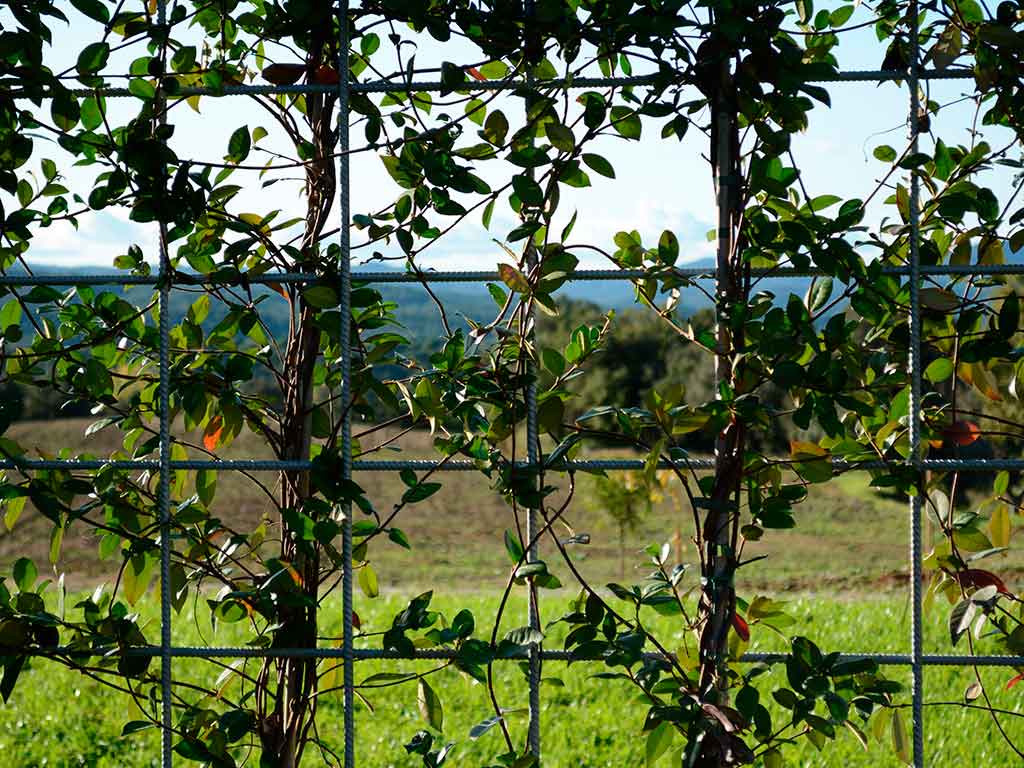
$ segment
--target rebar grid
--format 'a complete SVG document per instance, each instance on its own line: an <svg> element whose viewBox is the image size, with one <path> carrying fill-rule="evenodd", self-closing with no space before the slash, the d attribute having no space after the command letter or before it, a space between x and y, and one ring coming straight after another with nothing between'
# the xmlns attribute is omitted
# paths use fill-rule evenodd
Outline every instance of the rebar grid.
<svg viewBox="0 0 1024 768"><path fill-rule="evenodd" d="M95 285L158 286L161 280L160 275L121 275L111 272L92 274L50 274L16 275L0 274L0 286L29 286L40 285L63 286ZM356 270L351 273L351 282L363 284L450 283L476 283L501 281L499 272L482 270L402 272ZM203 275L173 270L174 285L184 287L204 286L314 283L325 280L325 276L312 273L267 273L251 276L241 273L218 275ZM1024 275L1024 264L992 264L962 265L918 265L919 276L947 276L970 275L979 276ZM649 277L645 271L633 269L580 269L565 277L566 282L631 281ZM777 278L810 278L826 275L822 270L781 266L749 270L753 279ZM715 267L710 266L672 267L666 274L696 280L715 280ZM880 274L891 276L910 276L910 266L880 266Z"/></svg>
<svg viewBox="0 0 1024 768"><path fill-rule="evenodd" d="M910 170L909 214L910 238L910 332L908 355L908 363L911 380L911 391L909 407L909 462L918 472L919 484L922 477L920 465L921 390L922 386L920 294L918 288L921 279L919 239L920 235L920 184L918 174ZM922 569L921 492L919 488L910 498L909 507L911 626L910 630L912 721L912 756L915 768L924 768L923 716L922 613ZM919 70L920 58L918 0L910 0L909 6L911 50L908 83L910 100L909 105L910 153L918 153L920 127Z"/></svg>
<svg viewBox="0 0 1024 768"><path fill-rule="evenodd" d="M176 470L274 471L311 469L311 461L255 460L172 460L169 415L169 294L174 286L288 283L308 283L337 278L341 291L342 403L351 400L351 317L348 308L353 283L475 283L501 280L495 271L427 271L419 274L352 270L349 221L349 98L350 94L425 91L510 91L523 87L524 80L467 81L455 87L437 81L387 80L353 82L348 69L348 0L339 0L337 7L340 34L339 85L298 84L289 86L237 85L220 89L182 88L174 97L337 93L339 106L339 243L341 251L336 278L310 273L273 273L251 276L236 271L201 275L180 272L171 267L165 230L161 234L158 275L72 274L0 275L0 286L149 285L159 290L159 452L156 460L41 460L16 457L0 460L0 469L85 471L108 467L159 472L161 639L160 646L93 648L65 647L25 649L26 655L45 657L111 653L161 659L162 767L172 767L172 658L341 658L344 663L344 768L355 768L354 661L368 659L455 659L452 649L418 650L412 654L355 647L352 620L352 531L349 504L338 510L343 535L343 644L341 648L248 648L176 646L171 642L170 557L170 473ZM971 471L1024 470L1024 459L925 459L920 456L921 386L921 312L917 288L923 277L945 275L1024 275L1024 264L990 265L921 265L919 249L920 180L910 171L910 260L906 266L883 266L882 274L910 277L910 338L907 363L913 387L910 402L910 455L906 461L833 462L837 470L884 468L908 463L920 473L930 469ZM842 660L871 659L882 665L909 666L912 674L913 756L915 768L924 768L922 669L927 666L1024 666L1024 656L926 654L922 652L921 595L921 502L919 493L909 503L912 620L909 653L841 653ZM806 82L861 83L905 80L908 86L911 152L918 151L920 81L970 79L971 69L923 70L920 66L917 0L911 0L911 55L908 71L847 71L811 78ZM346 407L341 434L343 477L359 472L414 470L469 471L478 469L476 462L419 460L385 461L351 459L351 409ZM527 471L632 470L644 468L643 460L631 458L579 460L545 464L536 437L536 397L528 398L528 460L514 465ZM532 647L508 655L507 660L530 660L529 746L539 754L539 673L539 661L596 661L600 658ZM532 87L559 89L648 86L659 82L660 74L626 77L586 77L528 81ZM567 279L583 281L634 280L647 276L642 270L593 269L577 271ZM754 278L811 277L822 274L821 270L779 267L750 270ZM675 275L698 280L716 280L715 266L674 268ZM749 652L740 657L743 663L776 661L785 658L782 654ZM714 458L694 457L683 462L689 470L713 470ZM99 89L104 97L131 97L127 88ZM539 610L531 590L530 624L540 626ZM167 0L157 0L157 18L164 25ZM97 89L71 89L74 95L95 96ZM530 510L530 529L537 524Z"/></svg>

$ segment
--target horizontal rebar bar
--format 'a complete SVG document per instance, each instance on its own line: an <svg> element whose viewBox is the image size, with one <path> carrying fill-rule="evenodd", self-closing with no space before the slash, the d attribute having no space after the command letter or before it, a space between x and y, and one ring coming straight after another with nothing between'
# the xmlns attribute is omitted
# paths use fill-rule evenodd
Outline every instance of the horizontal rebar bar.
<svg viewBox="0 0 1024 768"><path fill-rule="evenodd" d="M122 460L29 459L0 459L0 470L51 470L90 471L107 467L126 470L159 470L159 461L154 459ZM297 471L313 469L313 461L244 459L198 460L174 460L169 463L172 470L263 471ZM468 460L409 459L405 460L355 460L352 469L363 472L430 471L474 471L481 467L476 461ZM646 465L645 460L630 458L564 460L549 464L535 465L527 461L515 462L516 468L526 471L542 468L548 471L596 470L623 471L642 470ZM1024 459L923 459L918 464L923 469L954 471L1024 470ZM837 471L890 469L905 467L907 463L902 459L851 462L835 459L831 462ZM659 467L704 470L715 467L712 458L692 457L671 462L665 460L659 461ZM765 460L777 464L792 464L796 460L791 457L769 457Z"/></svg>
<svg viewBox="0 0 1024 768"><path fill-rule="evenodd" d="M397 271L353 271L353 281L360 283L469 283L502 282L498 271L475 270L465 271L425 271L418 274ZM35 275L0 275L0 285L23 286L46 285L158 285L159 276L121 275L114 273L82 274L63 273L50 273ZM177 272L173 280L178 286L258 284L313 283L333 278L313 273L266 273L250 276L245 273L220 277ZM995 265L942 265L922 266L919 271L923 275L1024 275L1024 263ZM584 269L575 271L565 276L566 281L628 281L648 278L650 274L642 270ZM751 276L755 278L810 278L827 275L822 269L777 268L751 269ZM714 280L714 266L678 267L672 271L677 277ZM882 275L908 276L909 267L882 267Z"/></svg>
<svg viewBox="0 0 1024 768"><path fill-rule="evenodd" d="M297 648L211 647L173 646L168 650L173 658L343 658L345 649L338 647ZM156 658L162 654L159 646L87 648L71 646L17 648L17 654L41 657L54 656L123 656ZM1004 655L961 655L925 654L920 658L925 666L982 667L1011 667L1024 666L1024 656ZM418 649L411 655L393 650L359 648L354 650L355 658L361 660L385 659L400 660L450 660L459 658L458 650L451 648ZM874 652L845 652L838 655L840 661L869 660L887 666L912 666L910 654ZM603 660L603 656L596 654L578 654L571 651L545 649L540 652L543 660L572 662L577 661L591 662ZM742 663L769 663L783 661L787 654L775 652L747 652L741 658ZM526 647L506 652L495 660L524 660L530 657ZM644 657L651 660L663 659L662 654L645 652ZM15 649L4 649L8 653Z"/></svg>
<svg viewBox="0 0 1024 768"><path fill-rule="evenodd" d="M94 274L48 273L28 275L16 275L6 274L0 275L0 285L23 286L49 285L53 286L92 285L157 286L161 278L157 275L123 275L115 272ZM324 280L324 276L317 275L313 273L274 273L250 274L242 272L228 276L211 276L177 272L172 279L175 287L259 284L311 283Z"/></svg>
<svg viewBox="0 0 1024 768"><path fill-rule="evenodd" d="M511 91L525 86L525 81L512 79L476 81L472 80L456 84L433 81L381 80L351 83L349 90L354 93L470 92ZM218 89L203 87L181 87L170 98L198 96L276 95L336 93L337 85L314 84L285 85L231 85ZM569 89L648 86L658 82L660 75L648 74L635 76L562 78L532 81L535 89ZM804 83L848 83L898 81L906 79L907 72L887 70L852 70L810 77ZM966 69L947 69L921 72L917 77L922 80L962 80L974 78L973 70ZM135 97L128 88L116 87L67 89L74 95L84 97L100 94L107 98ZM14 98L28 100L52 98L52 93L29 94L22 91L11 94Z"/></svg>

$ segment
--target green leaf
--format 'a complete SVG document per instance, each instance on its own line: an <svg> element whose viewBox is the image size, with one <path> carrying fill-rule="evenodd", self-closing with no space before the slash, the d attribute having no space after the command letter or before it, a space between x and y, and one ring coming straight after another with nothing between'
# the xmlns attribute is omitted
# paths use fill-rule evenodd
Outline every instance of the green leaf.
<svg viewBox="0 0 1024 768"><path fill-rule="evenodd" d="M513 629L506 633L505 639L515 645L522 646L534 644L539 645L544 641L544 634L539 630L531 627L526 626Z"/></svg>
<svg viewBox="0 0 1024 768"><path fill-rule="evenodd" d="M109 57L110 49L109 45L104 42L97 42L89 45L84 48L79 55L77 61L77 69L80 74L87 75L93 74L101 70L105 67Z"/></svg>
<svg viewBox="0 0 1024 768"><path fill-rule="evenodd" d="M611 116L612 126L619 134L628 139L639 140L641 136L642 126L640 118L638 114L629 108L622 106L616 106L611 108Z"/></svg>
<svg viewBox="0 0 1024 768"><path fill-rule="evenodd" d="M504 144L509 128L508 120L500 110L494 110L487 118L484 125L482 136L486 141L495 146L500 146Z"/></svg>
<svg viewBox="0 0 1024 768"><path fill-rule="evenodd" d="M1000 334L1007 338L1012 337L1018 330L1020 318L1020 312L1019 299L1015 293L1010 293L1004 299L998 315L998 327Z"/></svg>
<svg viewBox="0 0 1024 768"><path fill-rule="evenodd" d="M836 195L822 195L812 199L809 204L812 211L817 212L825 209L841 202L842 198Z"/></svg>
<svg viewBox="0 0 1024 768"><path fill-rule="evenodd" d="M945 69L955 61L962 51L962 37L961 32L957 24L949 23L939 35L937 40L930 50L929 54L936 69L941 71Z"/></svg>
<svg viewBox="0 0 1024 768"><path fill-rule="evenodd" d="M24 510L27 500L27 496L21 496L7 501L4 516L4 524L8 531L12 530Z"/></svg>
<svg viewBox="0 0 1024 768"><path fill-rule="evenodd" d="M943 181L948 180L955 166L949 151L941 138L936 141L935 156L934 158L935 168L934 176Z"/></svg>
<svg viewBox="0 0 1024 768"><path fill-rule="evenodd" d="M678 259L680 250L679 246L679 242L675 234L669 230L664 230L660 237L658 244L658 260L662 265L670 266L674 265Z"/></svg>
<svg viewBox="0 0 1024 768"><path fill-rule="evenodd" d="M358 581L361 591L369 598L376 598L379 594L379 588L377 575L371 565L367 563L363 567L359 569Z"/></svg>
<svg viewBox="0 0 1024 768"><path fill-rule="evenodd" d="M121 734L123 737L150 728L158 727L155 724L149 721L144 721L136 720L134 721L130 721L123 726Z"/></svg>
<svg viewBox="0 0 1024 768"><path fill-rule="evenodd" d="M648 767L653 766L671 747L674 735L674 730L670 723L666 722L661 722L649 733L646 741L645 754L645 760Z"/></svg>
<svg viewBox="0 0 1024 768"><path fill-rule="evenodd" d="M504 307L507 300L507 293L497 285L493 283L487 283L488 290L495 304L500 308Z"/></svg>
<svg viewBox="0 0 1024 768"><path fill-rule="evenodd" d="M55 124L63 131L70 131L78 122L81 116L81 111L78 102L72 94L65 90L60 90L55 95L50 106L51 116Z"/></svg>
<svg viewBox="0 0 1024 768"><path fill-rule="evenodd" d="M512 185L515 193L522 203L526 205L537 206L542 204L544 200L543 190L538 183L528 176L524 174L520 174L512 177Z"/></svg>
<svg viewBox="0 0 1024 768"><path fill-rule="evenodd" d="M927 366L923 374L928 381L934 383L939 383L947 380L952 376L954 369L952 361L945 357L934 360Z"/></svg>
<svg viewBox="0 0 1024 768"><path fill-rule="evenodd" d="M550 348L543 348L541 352L541 357L544 367L553 375L557 377L562 375L566 369L566 363L564 357L557 350Z"/></svg>
<svg viewBox="0 0 1024 768"><path fill-rule="evenodd" d="M895 754L901 761L908 765L912 765L912 760L910 752L910 746L907 739L907 735L900 710L893 710L892 727L892 741Z"/></svg>
<svg viewBox="0 0 1024 768"><path fill-rule="evenodd" d="M489 80L501 79L507 76L509 69L507 65L502 60L496 60L487 63L479 67L479 71L483 76Z"/></svg>
<svg viewBox="0 0 1024 768"><path fill-rule="evenodd" d="M135 605L146 592L154 572L155 559L141 553L133 555L126 561L122 576L121 584L124 597L131 605Z"/></svg>
<svg viewBox="0 0 1024 768"><path fill-rule="evenodd" d="M0 680L0 696L5 704L8 702L17 680L24 665L28 657L23 655L11 658L4 666L4 671L2 680Z"/></svg>
<svg viewBox="0 0 1024 768"><path fill-rule="evenodd" d="M469 732L469 738L474 740L479 738L488 732L497 724L502 721L502 717L495 715L484 720L472 727Z"/></svg>
<svg viewBox="0 0 1024 768"><path fill-rule="evenodd" d="M323 285L309 287L304 290L302 294L304 300L311 306L320 309L329 309L337 306L339 302L339 298L335 289L329 286Z"/></svg>
<svg viewBox="0 0 1024 768"><path fill-rule="evenodd" d="M388 536L391 541L406 549L411 549L411 545L409 540L404 531L398 528L391 528L388 532Z"/></svg>
<svg viewBox="0 0 1024 768"><path fill-rule="evenodd" d="M14 565L12 571L12 577L20 592L28 592L32 591L38 576L38 571L33 561L25 556L17 560Z"/></svg>
<svg viewBox="0 0 1024 768"><path fill-rule="evenodd" d="M436 493L442 487L441 483L425 482L421 482L417 486L410 488L402 495L402 503L412 504L422 501Z"/></svg>
<svg viewBox="0 0 1024 768"><path fill-rule="evenodd" d="M57 524L51 530L49 552L49 560L51 564L57 563L60 557L65 528L63 524Z"/></svg>
<svg viewBox="0 0 1024 768"><path fill-rule="evenodd" d="M840 28L848 21L853 14L856 6L852 4L848 5L842 6L831 13L829 19L829 23L832 28Z"/></svg>
<svg viewBox="0 0 1024 768"><path fill-rule="evenodd" d="M440 701L433 689L425 679L419 678L418 685L417 700L420 714L430 726L439 732L443 730L443 709Z"/></svg>
<svg viewBox="0 0 1024 768"><path fill-rule="evenodd" d="M128 88L129 92L138 98L145 100L151 100L155 98L156 94L155 86L149 80L141 78L133 78L129 81Z"/></svg>
<svg viewBox="0 0 1024 768"><path fill-rule="evenodd" d="M20 303L10 299L7 303L0 305L0 334L4 333L8 328L15 327L19 327L22 319L22 309Z"/></svg>
<svg viewBox="0 0 1024 768"><path fill-rule="evenodd" d="M608 178L615 178L614 168L603 156L591 153L584 153L581 158L586 165L597 173Z"/></svg>
<svg viewBox="0 0 1024 768"><path fill-rule="evenodd" d="M513 563L518 563L524 558L524 550L517 536L512 531L507 529L504 534L504 540L507 551Z"/></svg>
<svg viewBox="0 0 1024 768"><path fill-rule="evenodd" d="M887 145L881 145L873 150L873 154L875 158L883 162L891 163L897 159L897 152L891 147Z"/></svg>
<svg viewBox="0 0 1024 768"><path fill-rule="evenodd" d="M71 0L71 4L78 10L89 18L102 24L107 24L110 20L109 10L104 3L99 0Z"/></svg>
<svg viewBox="0 0 1024 768"><path fill-rule="evenodd" d="M515 570L514 578L519 579L524 579L547 572L547 566L544 561L536 560L524 564Z"/></svg>
<svg viewBox="0 0 1024 768"><path fill-rule="evenodd" d="M823 278L815 278L809 287L807 301L807 309L812 315L825 307L831 297L833 286L833 279L827 276Z"/></svg>
<svg viewBox="0 0 1024 768"><path fill-rule="evenodd" d="M228 153L225 159L229 162L236 163L241 163L248 157L251 147L251 137L247 126L242 126L235 130L230 137L228 147Z"/></svg>
<svg viewBox="0 0 1024 768"><path fill-rule="evenodd" d="M360 42L360 50L363 56L368 57L373 55L380 48L380 39L378 35L372 32L368 32L361 37Z"/></svg>
<svg viewBox="0 0 1024 768"><path fill-rule="evenodd" d="M486 107L485 102L480 99L472 99L465 105L464 112L470 121L478 125L482 126L486 116Z"/></svg>
<svg viewBox="0 0 1024 768"><path fill-rule="evenodd" d="M103 122L103 116L106 110L105 100L101 97L90 96L82 101L80 118L83 126L86 130L92 131L97 129Z"/></svg>
<svg viewBox="0 0 1024 768"><path fill-rule="evenodd" d="M217 480L217 471L204 469L197 471L195 485L197 494L201 503L205 506L209 507L213 500L216 492Z"/></svg>
<svg viewBox="0 0 1024 768"><path fill-rule="evenodd" d="M571 130L560 123L552 122L548 122L545 127L548 138L556 149L566 153L571 153L575 147L575 139Z"/></svg>

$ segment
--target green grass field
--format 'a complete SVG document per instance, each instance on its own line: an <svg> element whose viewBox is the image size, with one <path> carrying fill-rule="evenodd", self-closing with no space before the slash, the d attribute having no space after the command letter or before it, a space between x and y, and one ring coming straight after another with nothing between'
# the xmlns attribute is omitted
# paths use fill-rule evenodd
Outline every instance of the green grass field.
<svg viewBox="0 0 1024 768"><path fill-rule="evenodd" d="M139 716L129 698L50 661L36 661L22 677L10 704L0 707L0 752L5 766L100 766L112 768L158 765L158 736L154 729L121 738L121 725ZM644 742L640 730L646 709L626 683L590 680L601 665L548 663L542 688L544 765L553 768L643 765ZM906 606L896 598L852 601L803 597L790 604L791 613L806 620L806 633L827 649L906 651ZM374 710L359 705L357 716L359 765L376 768L418 765L400 747L424 725L417 710L415 683L380 690L363 690ZM926 722L927 765L962 765L1007 766L1017 764L1014 753L1002 742L986 713L936 705L928 708ZM444 705L444 737L456 743L452 766L479 766L500 748L500 735L494 729L475 742L468 737L470 727L492 715L483 686L449 668L430 677ZM865 751L849 733L842 732L821 754L808 745L789 753L787 766L898 766L888 732ZM926 695L929 702L957 701L973 678L971 670L936 668L926 672ZM214 634L187 609L175 620L176 642L233 644L239 637L222 627ZM525 708L527 687L516 663L506 663L497 669L497 690L503 708ZM407 599L391 592L371 602L361 597L357 607L367 630L382 627ZM435 598L436 606L449 616L464 606L473 610L482 625L495 609L496 598L469 593ZM983 673L993 693L993 705L1024 713L1019 691L1002 689L1012 671L991 670ZM329 694L321 714L321 735L332 747L342 745L340 694ZM190 659L175 661L174 674L185 681L212 681L223 669L217 665ZM422 671L431 667L422 663L361 661L357 665L357 683L380 671ZM752 648L779 649L782 642L769 631L755 629ZM1023 715L1001 719L1011 736L1024 740ZM569 594L565 589L548 597L549 612L556 616ZM525 716L512 714L509 719L516 737L524 738ZM156 634L156 604L150 599L142 609L152 620L150 632ZM524 620L520 599L505 625L511 627ZM886 671L893 680L908 681L907 670L893 666ZM561 629L553 626L548 633L549 647L560 647ZM938 611L928 617L930 628L939 630L943 618ZM223 690L226 697L238 694L238 680ZM315 753L305 760L311 765L324 764ZM335 634L341 625L336 621L325 630ZM658 764L673 765L668 755ZM341 614L336 604L327 611Z"/></svg>
<svg viewBox="0 0 1024 768"><path fill-rule="evenodd" d="M853 473L812 489L811 498L797 509L798 528L771 532L744 554L766 558L736 575L741 595L760 594L789 601L800 630L826 650L908 652L907 559L907 504L868 489L866 475ZM436 593L434 607L449 616L466 606L477 616L477 637L492 622L497 598L509 572L501 534L515 525L511 512L477 472L446 473L441 492L404 512L398 523L413 543L411 552L386 542L368 555L381 578L382 596L372 601L356 592L364 633L382 629L409 598L431 587ZM0 706L0 766L157 766L158 738L154 729L121 738L122 724L140 718L129 699L51 661L36 660L21 678L10 703ZM553 664L545 666L543 693L544 767L643 766L645 707L624 683L590 680L600 666ZM960 701L974 674L970 669L933 668L926 671L926 744L928 766L1012 766L1019 763L986 714L938 704ZM687 547L692 515L668 493L624 540L626 569L620 575L620 549L614 522L589 498L584 477L576 510L569 518L574 530L591 534L591 545L577 548L580 570L595 584L643 577L643 546L677 536L683 561L695 559ZM423 724L417 709L415 683L364 692L374 709L360 706L357 715L359 765L369 768L418 765L401 747ZM477 741L467 737L471 726L493 715L484 688L450 668L430 677L445 706L444 738L456 742L450 766L481 766L500 749L500 734L494 729ZM888 732L866 752L845 732L820 755L809 744L789 753L787 766L898 766ZM84 421L15 425L8 433L43 452L47 445L76 445L75 453L109 454L116 446L116 433L105 430L83 441ZM96 563L96 542L84 527L69 530L55 572L64 571L72 587L84 589L111 577L111 563ZM32 555L44 569L48 550L48 523L28 509L11 531L0 531L0 568L6 570L17 556ZM215 512L238 525L255 524L268 511L253 482L238 474L221 476ZM174 643L193 645L234 645L243 641L228 625L213 634L207 620L187 609L173 621ZM524 710L527 690L518 665L506 663L497 669L498 693L503 708ZM1022 713L1022 687L1003 690L1012 670L992 669L983 672L996 706ZM388 509L399 493L393 475L366 472L357 478L379 509ZM939 602L927 616L926 652L948 652L947 605ZM338 748L342 742L340 694L326 695L319 723L324 741ZM183 681L214 681L223 669L211 662L177 659L173 674ZM568 587L542 593L542 615L547 622L561 615L575 591ZM357 682L379 671L424 671L422 664L359 662ZM416 432L402 439L402 457L430 456L429 436ZM157 605L152 591L137 607L148 620L146 634L151 641L159 636ZM505 630L524 624L525 594L517 593L501 627ZM327 602L324 623L326 636L340 636L340 604ZM782 640L755 626L752 649L780 650ZM1019 578L1021 559L1004 559L993 566L1012 583ZM259 445L243 437L230 449L234 456L260 456ZM1007 715L1000 721L1011 735L1024 742L1024 719ZM546 546L550 569L568 585L569 575ZM517 738L525 737L525 717L508 715ZM561 648L562 629L550 628L546 647ZM908 669L887 668L888 676L909 684ZM680 645L683 639L666 623L661 635ZM325 764L318 754L309 752L304 765ZM272 486L276 478L267 472L259 478Z"/></svg>

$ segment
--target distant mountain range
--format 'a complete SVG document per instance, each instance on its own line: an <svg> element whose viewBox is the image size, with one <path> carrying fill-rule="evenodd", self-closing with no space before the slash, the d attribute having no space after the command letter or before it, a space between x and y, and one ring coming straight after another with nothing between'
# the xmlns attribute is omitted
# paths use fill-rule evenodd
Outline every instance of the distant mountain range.
<svg viewBox="0 0 1024 768"><path fill-rule="evenodd" d="M413 283L381 283L375 286L385 298L397 304L396 315L416 348L422 350L434 347L441 333L442 325L434 302L422 287ZM445 306L450 322L465 317L483 321L493 314L497 307L483 283L431 283L431 290ZM568 281L557 293L556 297L593 303L603 310L612 309L621 311L634 305L634 288L629 281L597 280ZM288 328L284 301L275 301L276 296L268 286L257 286L254 293L268 297L262 303L268 325L276 332L283 332ZM802 296L809 285L809 279L785 277L764 281L763 290L771 290L783 303L791 292ZM112 268L93 266L66 267L33 266L33 271L40 275L125 274ZM687 315L709 306L707 299L696 289L683 289L679 309L680 314ZM175 292L170 309L171 318L182 318L195 297L194 293ZM711 259L685 263L686 267L714 269L714 264ZM223 317L224 311L212 305L207 323L215 323ZM386 267L375 266L356 268L357 279L360 271L391 271Z"/></svg>

